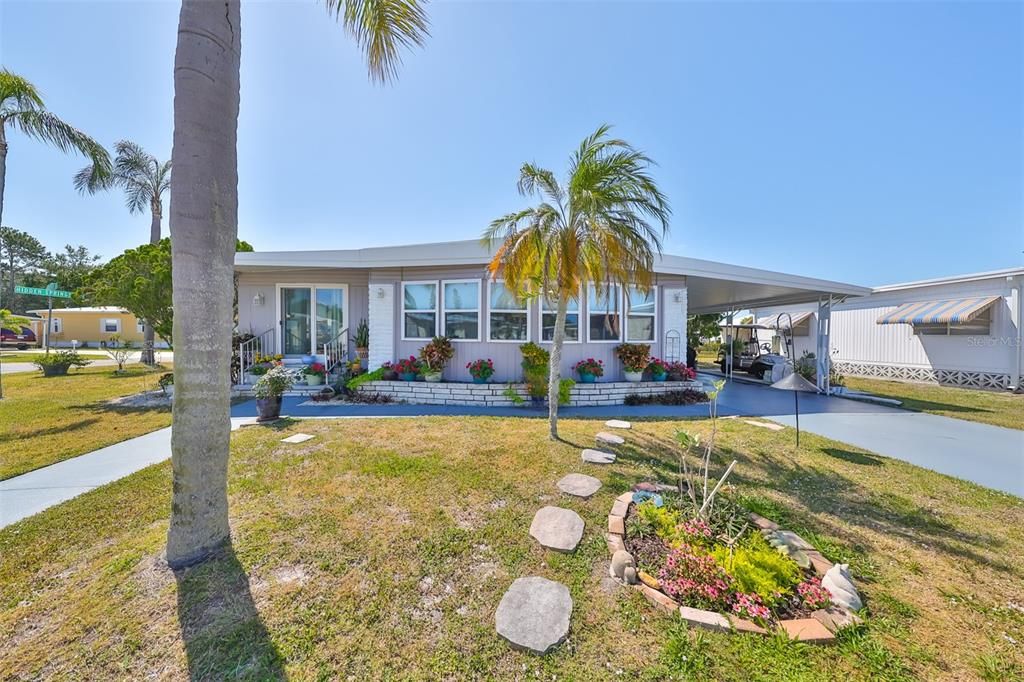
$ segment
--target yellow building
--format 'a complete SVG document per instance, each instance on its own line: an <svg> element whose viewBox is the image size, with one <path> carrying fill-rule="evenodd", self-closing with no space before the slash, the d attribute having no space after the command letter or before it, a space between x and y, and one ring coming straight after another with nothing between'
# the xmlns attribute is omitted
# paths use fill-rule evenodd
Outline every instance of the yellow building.
<svg viewBox="0 0 1024 682"><path fill-rule="evenodd" d="M144 340L145 326L133 314L123 308L113 307L54 308L50 322L50 347L98 347L115 335L125 342L130 342L134 345L141 346ZM47 309L28 310L41 319L32 320L31 326L40 346L44 345L47 326ZM157 338L155 348L165 348L169 347L166 341Z"/></svg>

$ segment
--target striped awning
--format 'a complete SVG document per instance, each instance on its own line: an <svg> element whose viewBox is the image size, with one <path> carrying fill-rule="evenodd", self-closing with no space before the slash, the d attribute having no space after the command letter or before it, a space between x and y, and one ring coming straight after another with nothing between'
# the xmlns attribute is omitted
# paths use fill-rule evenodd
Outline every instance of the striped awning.
<svg viewBox="0 0 1024 682"><path fill-rule="evenodd" d="M780 321L778 313L774 315L766 316L758 319L756 324L773 330L778 323L781 328L789 328L789 322L790 318L788 314L783 314ZM792 323L794 327L798 326L814 314L813 310L808 312L792 313Z"/></svg>
<svg viewBox="0 0 1024 682"><path fill-rule="evenodd" d="M880 316L877 320L877 324L909 324L913 325L934 324L966 324L983 312L1001 297L996 296L919 302L902 304L894 310Z"/></svg>

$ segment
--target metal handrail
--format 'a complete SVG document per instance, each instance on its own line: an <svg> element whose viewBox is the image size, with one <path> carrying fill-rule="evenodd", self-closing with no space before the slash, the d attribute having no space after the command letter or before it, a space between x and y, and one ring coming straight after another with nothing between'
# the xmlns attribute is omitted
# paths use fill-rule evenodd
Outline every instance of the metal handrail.
<svg viewBox="0 0 1024 682"><path fill-rule="evenodd" d="M346 360L348 352L348 338L349 332L346 326L332 339L324 343L322 347L323 351L325 371L325 375L329 375L333 369Z"/></svg>
<svg viewBox="0 0 1024 682"><path fill-rule="evenodd" d="M248 340L244 341L239 344L239 382L244 383L246 375L246 370L254 365L256 357L266 354L266 350L268 346L272 346L273 340L274 329L272 328Z"/></svg>

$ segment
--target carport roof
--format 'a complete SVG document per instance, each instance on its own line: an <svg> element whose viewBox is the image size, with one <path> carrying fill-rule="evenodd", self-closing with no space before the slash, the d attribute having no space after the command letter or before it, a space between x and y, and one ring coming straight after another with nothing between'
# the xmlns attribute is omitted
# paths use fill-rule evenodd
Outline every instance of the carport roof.
<svg viewBox="0 0 1024 682"><path fill-rule="evenodd" d="M655 262L656 273L686 276L688 312L695 314L812 302L828 296L839 298L871 294L870 288L843 283L712 261L665 254ZM275 269L322 268L392 269L410 267L438 267L487 264L493 252L476 240L339 250L239 252L236 256L236 270L240 272L264 272Z"/></svg>

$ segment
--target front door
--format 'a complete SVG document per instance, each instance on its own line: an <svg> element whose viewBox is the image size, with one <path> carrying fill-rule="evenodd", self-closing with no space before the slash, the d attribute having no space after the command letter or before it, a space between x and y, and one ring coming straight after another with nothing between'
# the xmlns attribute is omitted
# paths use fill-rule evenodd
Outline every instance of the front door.
<svg viewBox="0 0 1024 682"><path fill-rule="evenodd" d="M347 308L347 288L343 285L281 285L279 289L280 331L280 345L282 354L286 356L296 356L322 353L324 344L334 341L346 328Z"/></svg>

